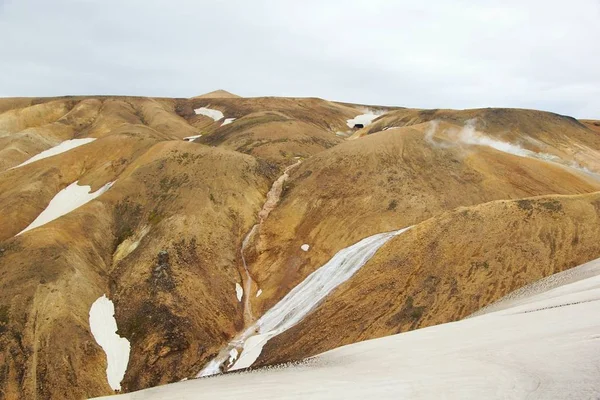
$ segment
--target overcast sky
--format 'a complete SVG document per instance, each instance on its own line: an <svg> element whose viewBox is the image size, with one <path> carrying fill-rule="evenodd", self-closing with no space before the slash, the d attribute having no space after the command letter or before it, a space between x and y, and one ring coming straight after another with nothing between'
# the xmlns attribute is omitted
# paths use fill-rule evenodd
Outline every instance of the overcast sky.
<svg viewBox="0 0 600 400"><path fill-rule="evenodd" d="M118 94L177 97L190 97L221 88L243 96L315 96L333 100L427 108L520 107L548 110L581 118L600 118L600 0L543 1L511 0L501 1L279 0L0 0L0 96L49 96L71 94Z"/></svg>

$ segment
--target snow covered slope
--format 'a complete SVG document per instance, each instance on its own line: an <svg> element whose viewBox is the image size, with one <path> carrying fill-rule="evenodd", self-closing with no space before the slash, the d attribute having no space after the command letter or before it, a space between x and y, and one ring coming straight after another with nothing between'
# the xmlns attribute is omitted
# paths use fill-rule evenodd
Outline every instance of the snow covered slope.
<svg viewBox="0 0 600 400"><path fill-rule="evenodd" d="M115 182L110 182L94 192L91 192L91 187L87 185L79 186L77 181L62 190L52 199L47 207L31 224L18 234L19 235L37 227L41 226L58 218L78 208L101 195L109 189Z"/></svg>
<svg viewBox="0 0 600 400"><path fill-rule="evenodd" d="M79 139L73 139L62 142L56 146L42 152L30 158L24 162L10 169L18 168L23 166L45 158L51 157L65 152L73 149L80 146L93 142L96 138L83 138Z"/></svg>
<svg viewBox="0 0 600 400"><path fill-rule="evenodd" d="M173 384L117 396L121 399L198 399L206 397L224 399L274 399L297 398L328 399L332 398L361 399L369 398L386 399L408 398L413 399L445 398L450 399L476 398L581 399L596 398L600 392L600 382L598 378L600 346L600 259L579 267L549 284L535 285L520 291L517 302L512 295L502 302L506 308L469 319L342 347L312 358L301 364L222 375Z"/></svg>

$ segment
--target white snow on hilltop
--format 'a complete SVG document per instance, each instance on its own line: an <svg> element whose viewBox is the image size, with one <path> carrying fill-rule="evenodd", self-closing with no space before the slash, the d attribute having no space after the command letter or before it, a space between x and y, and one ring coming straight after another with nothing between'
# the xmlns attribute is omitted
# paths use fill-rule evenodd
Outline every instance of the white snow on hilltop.
<svg viewBox="0 0 600 400"><path fill-rule="evenodd" d="M306 252L310 249L310 245L306 244L302 244L304 245L301 245L301 250L305 251Z"/></svg>
<svg viewBox="0 0 600 400"><path fill-rule="evenodd" d="M226 118L221 125L222 126L224 126L232 123L236 118Z"/></svg>
<svg viewBox="0 0 600 400"><path fill-rule="evenodd" d="M106 370L107 378L109 384L113 390L121 390L120 384L125 374L129 360L130 348L130 342L125 338L120 337L117 333L117 324L114 315L114 305L110 299L103 295L94 302L91 307L89 313L89 321L90 329L97 343L101 346L105 353L107 358L107 366Z"/></svg>
<svg viewBox="0 0 600 400"><path fill-rule="evenodd" d="M365 127L371 124L373 120L379 117L385 113L385 111L375 111L369 110L364 114L359 115L351 119L347 119L347 126L352 129L357 124L361 124Z"/></svg>
<svg viewBox="0 0 600 400"><path fill-rule="evenodd" d="M194 109L195 114L199 115L203 115L212 118L215 122L224 118L224 114L221 111L213 109L202 107L200 108Z"/></svg>
<svg viewBox="0 0 600 400"><path fill-rule="evenodd" d="M198 399L205 396L215 399L329 399L333 398L356 399L515 399L584 399L597 398L600 388L598 376L598 357L600 347L600 259L575 269L571 276L522 289L518 296L508 296L499 302L500 309L460 321L348 345L311 358L304 363L187 381L118 396L116 400L138 399L157 400L176 398L182 400Z"/></svg>
<svg viewBox="0 0 600 400"><path fill-rule="evenodd" d="M34 156L30 158L24 162L10 169L18 168L25 165L32 163L39 160L57 155L65 152L80 146L93 142L96 138L83 138L79 139L75 139L64 141L57 145Z"/></svg>
<svg viewBox="0 0 600 400"><path fill-rule="evenodd" d="M239 283L236 282L235 287L237 300L241 302L243 295L244 291L242 287Z"/></svg>
<svg viewBox="0 0 600 400"><path fill-rule="evenodd" d="M44 211L27 227L16 235L19 235L32 229L36 228L54 220L76 209L103 194L112 186L114 182L108 183L95 192L91 192L91 187L86 185L80 187L77 181L62 190L54 196Z"/></svg>

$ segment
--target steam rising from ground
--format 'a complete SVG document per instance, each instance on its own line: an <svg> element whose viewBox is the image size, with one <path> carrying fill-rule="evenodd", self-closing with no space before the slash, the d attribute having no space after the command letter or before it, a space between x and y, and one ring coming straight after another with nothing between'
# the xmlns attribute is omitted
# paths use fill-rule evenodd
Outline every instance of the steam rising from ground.
<svg viewBox="0 0 600 400"><path fill-rule="evenodd" d="M593 174L590 170L580 165L574 161L566 161L555 155L547 153L540 153L529 150L517 144L507 142L492 138L476 130L477 119L471 119L466 121L464 126L461 130L450 128L443 132L451 141L443 141L435 140L434 136L439 126L439 121L435 120L431 120L425 132L425 138L427 142L434 146L441 148L447 148L461 143L469 145L476 145L490 147L502 152L512 154L521 157L525 157L539 159L544 161L556 163L573 168L577 169L588 174Z"/></svg>

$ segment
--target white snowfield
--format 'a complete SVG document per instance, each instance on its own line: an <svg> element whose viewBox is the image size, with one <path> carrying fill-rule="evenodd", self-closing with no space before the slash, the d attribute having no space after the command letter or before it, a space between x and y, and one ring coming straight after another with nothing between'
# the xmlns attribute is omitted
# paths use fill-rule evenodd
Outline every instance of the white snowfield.
<svg viewBox="0 0 600 400"><path fill-rule="evenodd" d="M109 182L95 192L91 192L91 187L87 185L79 186L77 180L56 194L42 213L27 227L22 231L17 234L17 236L23 233L48 223L80 207L104 193L115 183Z"/></svg>
<svg viewBox="0 0 600 400"><path fill-rule="evenodd" d="M309 359L305 363L216 376L167 385L118 396L118 400L137 399L159 400L166 399L285 399L492 399L597 399L600 393L600 259L575 269L570 276L546 290L544 284L523 289L517 299L510 296L496 304L504 309L459 321L341 347Z"/></svg>
<svg viewBox="0 0 600 400"><path fill-rule="evenodd" d="M220 111L215 109L205 108L207 107L203 107L195 109L194 110L195 114L199 115L203 115L213 119L214 121L218 121L224 118L224 114Z"/></svg>
<svg viewBox="0 0 600 400"><path fill-rule="evenodd" d="M220 373L223 366L231 365L229 355L232 348L243 349L238 361L233 365L232 370L250 367L259 356L264 345L270 338L283 332L295 325L313 310L331 291L351 277L359 269L374 255L379 248L393 237L402 233L410 228L405 228L397 231L381 233L366 238L355 244L341 250L337 253L325 264L311 274L295 287L281 300L264 314L261 318L239 335L199 372L198 377L212 375Z"/></svg>
<svg viewBox="0 0 600 400"><path fill-rule="evenodd" d="M186 141L191 142L200 137L202 137L202 134L200 134L196 135L187 137L184 137L183 140Z"/></svg>
<svg viewBox="0 0 600 400"><path fill-rule="evenodd" d="M301 250L305 251L306 252L310 249L310 245L308 244L305 244L301 245Z"/></svg>
<svg viewBox="0 0 600 400"><path fill-rule="evenodd" d="M236 118L226 118L221 125L222 126L224 126L232 123Z"/></svg>
<svg viewBox="0 0 600 400"><path fill-rule="evenodd" d="M80 139L73 139L61 142L61 143L30 158L24 162L10 169L15 169L42 159L54 156L65 152L80 146L93 142L97 138L82 138Z"/></svg>
<svg viewBox="0 0 600 400"><path fill-rule="evenodd" d="M107 358L107 367L106 371L108 383L113 390L121 390L120 384L125 374L129 359L130 349L130 343L126 338L120 337L117 333L117 324L114 315L114 303L104 295L96 300L92 305L89 312L89 321L90 329L97 343L101 346L105 353Z"/></svg>
<svg viewBox="0 0 600 400"><path fill-rule="evenodd" d="M372 111L370 110L364 114L359 115L351 119L347 119L347 126L352 129L357 124L361 124L365 127L371 124L373 120L386 113L383 111Z"/></svg>

